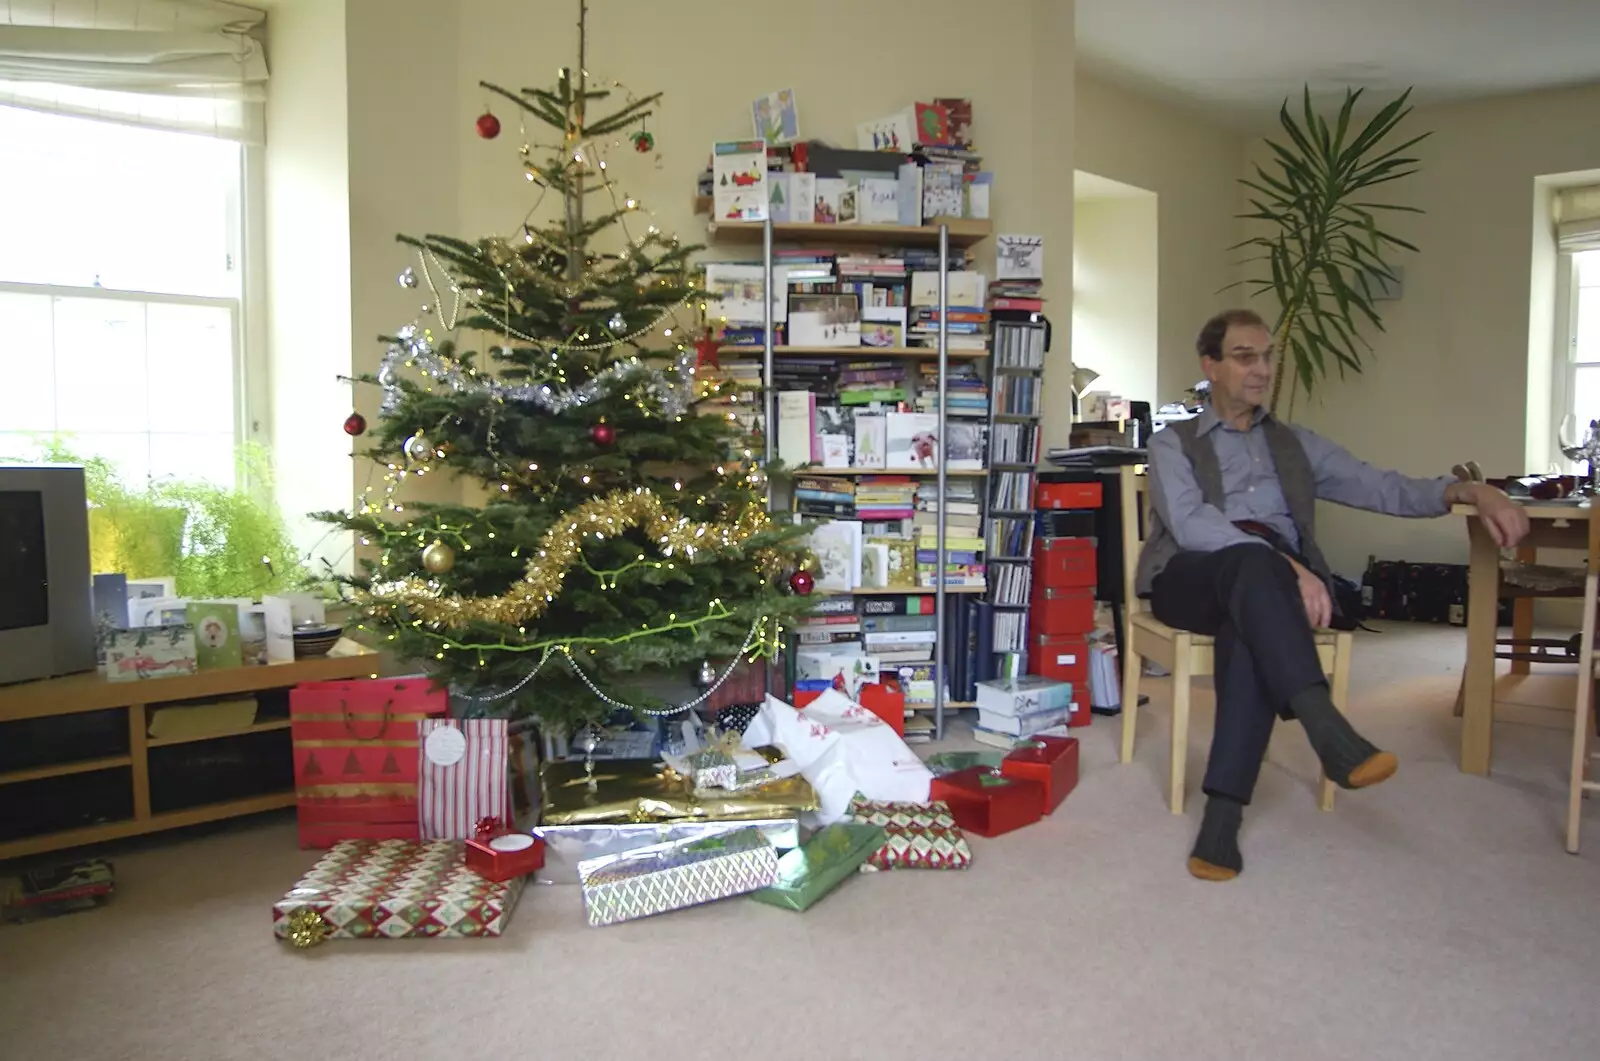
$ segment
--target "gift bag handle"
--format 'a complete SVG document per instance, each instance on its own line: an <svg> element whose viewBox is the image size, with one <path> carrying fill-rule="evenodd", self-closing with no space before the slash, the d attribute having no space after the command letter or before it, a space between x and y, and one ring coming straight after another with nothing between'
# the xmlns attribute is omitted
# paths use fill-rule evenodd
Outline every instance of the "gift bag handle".
<svg viewBox="0 0 1600 1061"><path fill-rule="evenodd" d="M376 741L382 739L387 730L392 719L393 699L385 701L378 731L373 736L363 737L356 733L347 700L341 698L341 711L345 728L352 738L363 741Z"/></svg>

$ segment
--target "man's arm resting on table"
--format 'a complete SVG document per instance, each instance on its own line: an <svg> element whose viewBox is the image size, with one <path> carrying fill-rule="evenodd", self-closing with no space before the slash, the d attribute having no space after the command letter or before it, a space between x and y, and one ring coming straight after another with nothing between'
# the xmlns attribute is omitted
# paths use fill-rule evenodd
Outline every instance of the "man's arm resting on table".
<svg viewBox="0 0 1600 1061"><path fill-rule="evenodd" d="M1457 481L1449 484L1444 495L1447 506L1458 504L1472 505L1498 547L1509 548L1518 544L1530 530L1529 518L1523 508L1498 489L1483 483Z"/></svg>
<svg viewBox="0 0 1600 1061"><path fill-rule="evenodd" d="M1239 544L1255 544L1270 547L1266 542L1234 526L1219 509L1205 502L1192 465L1175 433L1163 431L1152 436L1148 445L1151 500L1162 522L1183 551L1213 552Z"/></svg>

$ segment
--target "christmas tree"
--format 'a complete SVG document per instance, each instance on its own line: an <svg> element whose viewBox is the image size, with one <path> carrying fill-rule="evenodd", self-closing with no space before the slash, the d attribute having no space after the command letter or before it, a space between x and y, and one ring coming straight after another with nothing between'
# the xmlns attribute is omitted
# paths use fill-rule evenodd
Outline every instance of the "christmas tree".
<svg viewBox="0 0 1600 1061"><path fill-rule="evenodd" d="M535 205L515 234L468 241L446 236L400 237L418 256L399 279L427 299L422 317L393 337L373 382L385 393L370 455L386 473L352 513L323 513L323 519L356 532L370 556L345 584L367 631L387 635L391 650L425 664L471 713L528 716L567 732L626 707L655 713L679 706L650 693L663 675L712 682L740 660L772 656L786 621L809 607L797 527L771 522L756 442L726 413L699 415L696 404L720 393L713 343L690 332L707 308L689 260L696 249L659 230L612 177L630 155L652 152L654 139L644 126L661 94L610 102L620 86L596 87L584 72L584 20L580 4L579 62L550 89L483 88L519 108L523 125L553 129L549 144L523 144L520 155ZM479 479L489 488L481 506L402 502L395 491L410 477L446 473ZM496 139L501 122L490 112L477 119L480 136Z"/></svg>

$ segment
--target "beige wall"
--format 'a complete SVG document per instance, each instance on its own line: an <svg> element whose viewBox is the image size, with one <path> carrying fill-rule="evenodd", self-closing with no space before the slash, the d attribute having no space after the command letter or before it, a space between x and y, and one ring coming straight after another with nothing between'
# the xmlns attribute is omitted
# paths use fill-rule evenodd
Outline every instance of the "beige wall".
<svg viewBox="0 0 1600 1061"><path fill-rule="evenodd" d="M1152 400L1157 394L1160 305L1158 282L1159 268L1158 196L1135 192L1124 196L1077 199L1074 222L1074 287L1072 305L1073 362L1093 369L1100 374L1091 389L1137 400Z"/></svg>
<svg viewBox="0 0 1600 1061"><path fill-rule="evenodd" d="M1155 394L1126 395L1163 402L1178 400L1197 378L1193 337L1206 318L1226 305L1244 300L1242 293L1218 290L1234 278L1228 247L1238 239L1235 219L1241 203L1238 184L1246 146L1245 138L1205 119L1079 72L1076 78L1076 136L1074 164L1079 170L1153 192L1157 195L1158 271L1157 369Z"/></svg>
<svg viewBox="0 0 1600 1061"><path fill-rule="evenodd" d="M271 13L267 46L272 69L268 106L265 223L271 431L279 502L297 544L334 564L348 561L348 535L328 536L327 528L306 518L307 512L347 508L351 499L348 474L350 441L340 427L350 411L351 391L334 377L350 371L349 329L352 275L349 127L346 103L345 14L343 0L305 0L280 6Z"/></svg>
<svg viewBox="0 0 1600 1061"><path fill-rule="evenodd" d="M1536 283L1548 280L1548 259L1535 263L1536 177L1600 167L1599 85L1423 110L1406 121L1414 130L1434 132L1417 150L1423 166L1418 176L1396 185L1393 200L1423 207L1427 214L1400 218L1393 227L1420 247L1420 255L1404 255L1405 291L1401 300L1385 304L1387 333L1374 338L1376 353L1361 376L1328 384L1319 402L1303 403L1295 418L1340 440L1366 460L1419 475L1447 474L1452 463L1473 457L1493 476L1526 470L1530 446L1550 431L1546 424L1531 432L1528 409L1547 402L1548 373L1529 371L1530 342L1543 347L1547 331L1530 317ZM1462 561L1466 542L1458 520L1416 524L1331 508L1324 513L1320 536L1337 567L1357 571L1369 553L1397 559Z"/></svg>

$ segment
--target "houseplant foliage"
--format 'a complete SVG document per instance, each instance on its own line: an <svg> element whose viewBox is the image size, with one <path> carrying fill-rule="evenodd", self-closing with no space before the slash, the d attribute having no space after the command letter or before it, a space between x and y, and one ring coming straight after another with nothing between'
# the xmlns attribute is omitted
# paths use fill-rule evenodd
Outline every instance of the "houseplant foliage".
<svg viewBox="0 0 1600 1061"><path fill-rule="evenodd" d="M224 488L207 482L159 479L141 487L125 482L110 462L100 457L84 458L74 453L66 440L53 440L44 446L39 458L45 462L83 465L89 513L91 563L95 572L123 573L132 578L174 576L178 595L191 598L256 597L266 594L307 588L312 584L278 510L257 498L271 493L270 464L262 450L247 445L240 451L238 479L249 487Z"/></svg>
<svg viewBox="0 0 1600 1061"><path fill-rule="evenodd" d="M345 586L367 629L386 636L397 655L422 662L469 713L535 717L552 729L572 731L624 707L669 714L683 701L658 694L662 675L677 679L775 652L783 622L812 605L790 589L790 576L805 558L794 528L768 520L765 473L755 465L756 444L729 415L698 415L697 404L723 388L700 370L714 363L714 350L691 332L705 307L688 258L696 250L651 224L638 199L619 187L619 170L655 144L642 129L660 94L635 97L617 83L596 85L584 71L580 4L580 61L549 88L482 87L539 134L519 150L532 208L511 235L466 240L448 236L400 237L417 255L399 279L425 302L421 316L392 338L374 382L385 395L369 453L387 473L351 512L320 516L355 532L372 553ZM439 473L482 483L488 500L475 504L423 504L400 500L395 490L407 477ZM492 141L502 124L486 115L477 122L480 135Z"/></svg>
<svg viewBox="0 0 1600 1061"><path fill-rule="evenodd" d="M1399 283L1388 258L1396 248L1417 251L1414 245L1384 229L1385 214L1422 212L1416 208L1375 200L1374 189L1415 174L1418 160L1407 154L1427 133L1393 143L1397 129L1410 112L1409 89L1358 127L1354 118L1363 90L1347 90L1337 117L1331 122L1315 112L1308 86L1303 93L1302 115L1295 117L1286 99L1278 115L1285 138L1265 141L1274 158L1270 165L1256 165L1254 177L1241 180L1251 191L1251 212L1240 216L1265 223L1261 233L1236 246L1257 251L1245 261L1255 264L1258 275L1243 281L1253 295L1271 294L1280 310L1274 332L1279 353L1269 407L1277 412L1287 371L1292 371L1289 402L1291 410L1297 385L1310 394L1334 366L1341 375L1362 370L1364 353L1372 351L1363 329L1384 330L1376 299L1386 283Z"/></svg>

